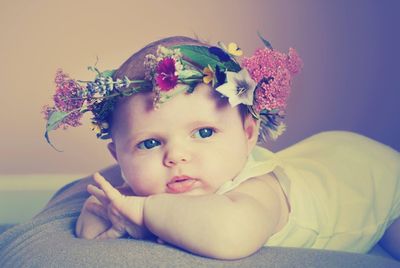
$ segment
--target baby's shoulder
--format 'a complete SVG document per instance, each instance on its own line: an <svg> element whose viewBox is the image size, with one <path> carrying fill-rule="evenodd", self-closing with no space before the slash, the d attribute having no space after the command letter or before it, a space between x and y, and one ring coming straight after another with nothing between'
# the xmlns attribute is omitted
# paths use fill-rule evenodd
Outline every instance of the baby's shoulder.
<svg viewBox="0 0 400 268"><path fill-rule="evenodd" d="M271 172L257 177L252 178L243 183L241 186L249 191L249 194L264 206L270 217L274 217L276 220L276 225L274 228L274 233L281 229L287 222L290 212L290 208L291 206L288 199L285 194L278 180L275 175Z"/></svg>
<svg viewBox="0 0 400 268"><path fill-rule="evenodd" d="M267 173L260 176L254 177L247 180L242 183L231 192L243 193L248 195L255 199L268 209L276 210L280 210L282 205L282 200L285 200L285 196L279 183L273 172Z"/></svg>

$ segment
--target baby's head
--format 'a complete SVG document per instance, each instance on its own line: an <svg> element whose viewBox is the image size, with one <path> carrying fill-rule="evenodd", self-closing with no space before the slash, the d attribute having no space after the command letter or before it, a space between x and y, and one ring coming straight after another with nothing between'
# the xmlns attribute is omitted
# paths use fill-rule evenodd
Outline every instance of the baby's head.
<svg viewBox="0 0 400 268"><path fill-rule="evenodd" d="M119 164L126 181L138 195L146 195L166 192L192 194L202 194L214 192L221 184L237 175L244 165L251 150L257 141L258 133L257 121L248 113L246 108L242 105L231 107L227 99L222 97L212 86L204 83L198 83L192 93L183 92L154 108L154 92L150 90L135 94L118 100L108 122L111 129L112 142L108 146L110 151ZM115 73L115 77L122 78L126 76L132 80L145 78L145 71L143 65L146 55L155 55L159 46L169 47L177 45L207 45L195 40L183 37L174 37L154 42L129 58Z"/></svg>
<svg viewBox="0 0 400 268"><path fill-rule="evenodd" d="M233 42L227 46L213 47L193 39L185 37L172 37L154 42L134 54L115 72L100 72L94 68L98 75L94 82L88 82L84 88L64 74L59 73L56 80L59 97L55 96L56 107L46 107L48 123L46 134L60 125L73 125L82 113L89 109L94 115L93 120L100 131L97 137L113 139L108 146L111 153L120 165L125 180L138 195L148 195L165 192L191 194L203 194L215 192L223 183L234 178L243 168L248 157L259 137L264 140L268 134L273 138L282 132L283 125L281 121L290 85L290 75L297 72L301 64L300 60L294 50L289 50L289 55L273 51L271 47L257 50L254 55L239 62L236 58L241 52ZM62 89L69 87L69 96ZM263 39L264 43L269 46L268 42ZM262 131L259 136L259 125Z"/></svg>

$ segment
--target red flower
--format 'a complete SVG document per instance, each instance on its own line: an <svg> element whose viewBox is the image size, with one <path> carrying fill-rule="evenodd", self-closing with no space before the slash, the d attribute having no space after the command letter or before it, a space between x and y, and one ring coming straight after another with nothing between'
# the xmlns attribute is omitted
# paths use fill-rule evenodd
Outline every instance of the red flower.
<svg viewBox="0 0 400 268"><path fill-rule="evenodd" d="M174 73L176 72L175 65L175 60L172 58L168 57L163 59L158 63L156 70L156 76L155 80L161 91L168 91L175 87L176 86L178 81L178 76Z"/></svg>

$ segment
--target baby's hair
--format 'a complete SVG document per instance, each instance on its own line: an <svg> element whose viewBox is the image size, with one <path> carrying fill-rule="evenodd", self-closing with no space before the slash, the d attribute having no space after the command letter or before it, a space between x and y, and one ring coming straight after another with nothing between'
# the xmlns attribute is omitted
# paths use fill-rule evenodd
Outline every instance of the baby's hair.
<svg viewBox="0 0 400 268"><path fill-rule="evenodd" d="M145 73L144 66L145 56L149 54L156 54L157 49L161 45L167 47L185 44L206 46L210 46L209 44L202 42L197 39L192 38L183 36L174 36L172 37L164 38L153 42L147 45L135 53L121 65L115 73L113 78L122 78L125 76L132 80L137 79L142 79L145 77Z"/></svg>

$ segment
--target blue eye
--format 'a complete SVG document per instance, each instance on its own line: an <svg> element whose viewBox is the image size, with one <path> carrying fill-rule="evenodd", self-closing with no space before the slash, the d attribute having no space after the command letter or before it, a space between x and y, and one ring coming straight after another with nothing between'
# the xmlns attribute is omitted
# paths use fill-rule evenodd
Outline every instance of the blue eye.
<svg viewBox="0 0 400 268"><path fill-rule="evenodd" d="M199 129L195 132L193 136L197 138L202 138L202 139L210 137L215 133L215 130L212 128L202 128L200 129Z"/></svg>
<svg viewBox="0 0 400 268"><path fill-rule="evenodd" d="M139 149L151 149L155 147L160 145L161 144L158 140L152 139L148 139L146 140L145 140L139 143L137 146Z"/></svg>

